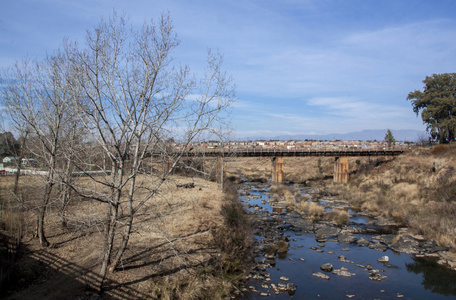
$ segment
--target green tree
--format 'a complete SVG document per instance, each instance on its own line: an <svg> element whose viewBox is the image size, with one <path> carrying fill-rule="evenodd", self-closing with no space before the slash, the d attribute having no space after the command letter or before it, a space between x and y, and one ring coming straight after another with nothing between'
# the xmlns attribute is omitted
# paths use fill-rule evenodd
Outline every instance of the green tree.
<svg viewBox="0 0 456 300"><path fill-rule="evenodd" d="M432 139L439 141L441 143L447 143L455 141L456 123L456 73L445 73L443 74L434 74L431 76L427 76L423 83L425 84L423 92L418 90L413 91L408 94L407 100L411 100L413 110L417 115L421 112L422 121L427 125L427 130L430 134Z"/></svg>
<svg viewBox="0 0 456 300"><path fill-rule="evenodd" d="M388 148L392 148L391 147L396 141L390 129L387 130L387 131L384 139L387 144L388 144Z"/></svg>

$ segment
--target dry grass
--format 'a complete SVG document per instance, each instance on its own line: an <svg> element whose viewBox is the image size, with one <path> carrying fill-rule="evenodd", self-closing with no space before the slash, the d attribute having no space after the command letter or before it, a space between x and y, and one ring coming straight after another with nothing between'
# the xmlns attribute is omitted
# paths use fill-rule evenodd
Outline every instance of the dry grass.
<svg viewBox="0 0 456 300"><path fill-rule="evenodd" d="M319 158L313 157L284 157L284 180L290 182L322 185L331 181L333 177L334 165L334 158L328 157L323 157ZM230 158L227 162L227 176L234 179L242 176L246 181L251 181L265 182L272 179L272 162L270 158L256 157L258 158ZM358 171L369 163L370 158L349 158L350 172L354 172Z"/></svg>
<svg viewBox="0 0 456 300"><path fill-rule="evenodd" d="M300 196L293 193L293 188L280 184L276 184L271 186L270 191L272 193L278 196L279 196L280 202L284 202L288 209L293 209L297 204L300 198Z"/></svg>
<svg viewBox="0 0 456 300"><path fill-rule="evenodd" d="M342 209L335 209L333 210L325 213L324 218L326 220L331 221L338 225L345 225L349 223L349 216L348 212Z"/></svg>
<svg viewBox="0 0 456 300"><path fill-rule="evenodd" d="M178 294L180 299L201 299L201 295L213 294L226 296L232 287L232 280L225 278L219 269L219 254L224 252L217 245L213 232L226 227L222 208L225 202L223 194L216 183L197 178L173 176L159 189L157 196L149 201L137 214L130 239L129 247L126 252L119 271L109 274L109 281L118 284L118 288L106 292L114 294L128 286L129 294L123 294L124 298L136 299L145 295L157 294L157 282L169 283L169 286L160 285L162 298L174 298ZM75 270L87 270L94 274L98 273L102 252L104 225L107 215L107 204L75 198L67 210L68 227L62 227L58 201L52 204L47 213L45 228L51 247L43 250L37 240L33 239L34 219L33 202L41 196L32 187L40 182L32 177L22 177L22 187L27 203L22 223L28 230L24 231L23 242L30 253L44 253L58 261L63 260L74 265L75 273L70 275L66 281L60 283L62 289L71 294L83 293L75 283L86 280ZM31 295L40 295L50 288L51 281L43 280L43 285L31 286L16 295L25 298ZM11 177L2 177L1 188L3 198L10 197ZM78 183L100 191L104 189L86 178L78 178ZM145 176L139 176L144 188L137 191L137 196L147 193L149 179ZM2 206L2 221L17 217L14 210L8 211ZM193 181L196 188L182 188L177 186ZM25 265L27 260L32 266L37 267L32 258L23 257ZM122 232L123 221L119 221L118 233ZM239 238L245 238L249 234L245 232ZM165 293L171 289L174 293ZM182 278L190 279L183 282Z"/></svg>
<svg viewBox="0 0 456 300"><path fill-rule="evenodd" d="M424 236L429 239L435 239L441 246L448 246L456 250L456 159L455 161L456 145L438 145L430 148L417 148L395 159L378 165L374 164L368 165L355 174L351 176L349 184L345 186L340 185L332 187L333 193L337 193L353 205L380 215L388 216L403 225L408 226L411 230Z"/></svg>
<svg viewBox="0 0 456 300"><path fill-rule="evenodd" d="M323 207L317 203L305 201L301 201L297 207L296 205L296 210L301 213L306 215L308 219L315 221L320 220L322 219L324 212L325 211Z"/></svg>

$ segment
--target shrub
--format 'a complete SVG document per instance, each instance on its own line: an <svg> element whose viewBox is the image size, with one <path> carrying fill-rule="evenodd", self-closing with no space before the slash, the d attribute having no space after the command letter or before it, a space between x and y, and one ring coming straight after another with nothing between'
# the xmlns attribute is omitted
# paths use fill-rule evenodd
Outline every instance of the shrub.
<svg viewBox="0 0 456 300"><path fill-rule="evenodd" d="M249 220L247 216L244 212L236 190L232 185L226 185L225 190L226 195L225 197L226 203L222 206L221 213L224 219L224 225L211 231L214 239L215 244L220 250L222 254L217 263L221 272L226 276L233 277L241 277L246 270L247 262L251 260L252 255L253 235Z"/></svg>
<svg viewBox="0 0 456 300"><path fill-rule="evenodd" d="M342 209L335 209L332 211L328 212L324 215L324 219L335 223L338 225L345 225L349 223L349 216L348 212Z"/></svg>
<svg viewBox="0 0 456 300"><path fill-rule="evenodd" d="M307 215L307 217L313 220L320 220L323 215L324 211L324 208L320 205L316 203L312 202L301 202L296 208L298 211Z"/></svg>

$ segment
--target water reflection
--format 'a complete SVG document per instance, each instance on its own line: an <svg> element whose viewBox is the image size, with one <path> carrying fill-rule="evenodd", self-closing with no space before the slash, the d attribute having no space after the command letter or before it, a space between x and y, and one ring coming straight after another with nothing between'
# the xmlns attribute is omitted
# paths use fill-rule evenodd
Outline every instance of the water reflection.
<svg viewBox="0 0 456 300"><path fill-rule="evenodd" d="M454 280L454 272L445 268L439 267L435 259L423 258L419 258L413 257L413 262L406 264L407 271L412 272L416 274L422 274L423 278L422 284L425 289L430 290L434 293L441 294L447 296L452 295L456 295L456 283Z"/></svg>

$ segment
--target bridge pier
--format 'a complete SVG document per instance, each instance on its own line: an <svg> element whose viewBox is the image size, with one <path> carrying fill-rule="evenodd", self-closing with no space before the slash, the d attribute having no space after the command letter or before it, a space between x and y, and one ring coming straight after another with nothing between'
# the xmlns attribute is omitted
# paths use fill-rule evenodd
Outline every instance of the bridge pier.
<svg viewBox="0 0 456 300"><path fill-rule="evenodd" d="M348 161L347 157L337 157L335 158L334 169L334 174L333 179L334 177L334 183L347 183L349 178L349 170Z"/></svg>
<svg viewBox="0 0 456 300"><path fill-rule="evenodd" d="M279 156L272 158L272 181L275 183L282 183L284 178L284 170L283 157Z"/></svg>

